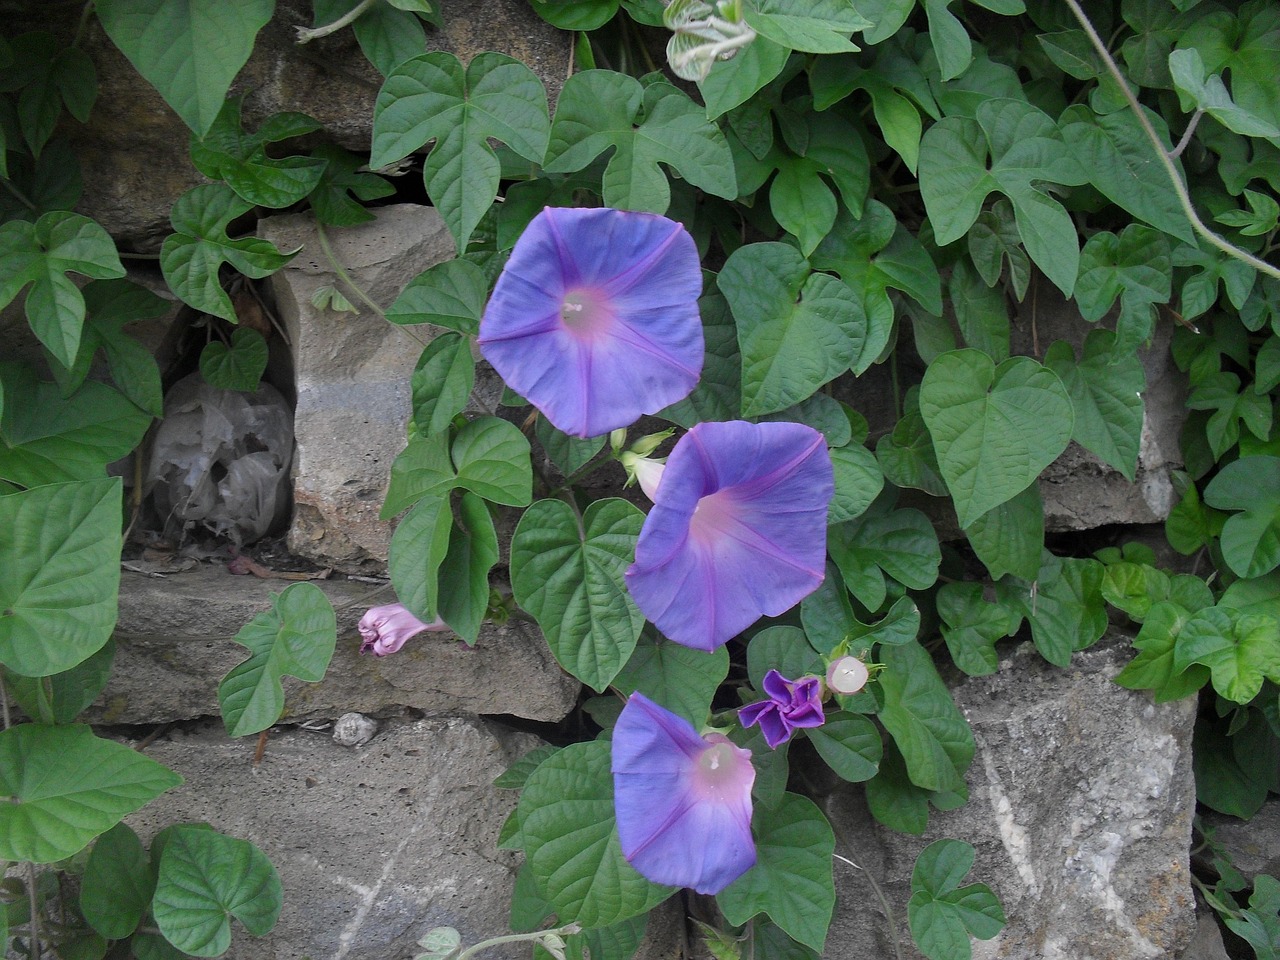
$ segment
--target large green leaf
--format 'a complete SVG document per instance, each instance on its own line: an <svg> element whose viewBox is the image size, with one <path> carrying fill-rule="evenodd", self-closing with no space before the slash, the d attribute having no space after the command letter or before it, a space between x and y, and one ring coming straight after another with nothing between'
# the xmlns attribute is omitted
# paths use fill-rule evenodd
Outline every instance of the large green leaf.
<svg viewBox="0 0 1280 960"><path fill-rule="evenodd" d="M804 632L792 625L778 624L762 629L752 637L747 647L747 671L753 687L762 691L764 678L770 669L776 670L788 679L797 680L806 675L824 675L825 665L821 657L807 641Z"/></svg>
<svg viewBox="0 0 1280 960"><path fill-rule="evenodd" d="M1044 542L1045 527L1043 501L1038 484L1032 483L1020 493L978 517L964 531L974 552L986 567L991 578L996 581L1008 573L1029 580L1034 579L1039 569Z"/></svg>
<svg viewBox="0 0 1280 960"><path fill-rule="evenodd" d="M389 547L389 573L398 598L422 623L429 623L438 616L441 597L440 569L447 557L453 526L453 516L448 493L423 496L395 528Z"/></svg>
<svg viewBox="0 0 1280 960"><path fill-rule="evenodd" d="M558 915L561 923L577 922L586 927L604 927L647 912L674 893L673 888L653 884L636 872L622 856L614 816L613 783L610 771L610 745L606 740L572 744L542 762L527 780L519 801L520 832L536 890Z"/></svg>
<svg viewBox="0 0 1280 960"><path fill-rule="evenodd" d="M1063 293L1070 296L1078 273L1079 251L1076 231L1067 210L1034 182L1071 185L1084 183L1088 179L1051 118L1026 102L1010 99L988 99L978 107L975 119L947 117L932 126L922 137L919 162L921 194L940 245L950 243L962 237L977 220L986 197L993 192L1003 193L1012 203L1017 225L1029 255Z"/></svg>
<svg viewBox="0 0 1280 960"><path fill-rule="evenodd" d="M650 699L689 721L697 728L706 722L713 696L729 672L729 659L724 646L710 652L692 649L664 639L655 641L643 635L626 665L612 683L625 694L638 690Z"/></svg>
<svg viewBox="0 0 1280 960"><path fill-rule="evenodd" d="M1260 577L1280 564L1280 456L1252 456L1241 458L1228 465L1209 483L1204 492L1205 502L1217 509L1239 511L1227 519L1221 532L1221 549L1227 564L1238 576L1249 579Z"/></svg>
<svg viewBox="0 0 1280 960"><path fill-rule="evenodd" d="M27 715L38 722L48 724L62 724L74 722L78 715L92 704L105 687L110 675L115 653L115 642L109 639L97 652L68 670L45 677L26 677L10 671L5 672L3 682L7 691Z"/></svg>
<svg viewBox="0 0 1280 960"><path fill-rule="evenodd" d="M118 823L97 839L87 861L81 884L79 903L85 918L96 931L108 939L121 940L132 934L149 909L155 886L155 877L146 851L136 833L124 823Z"/></svg>
<svg viewBox="0 0 1280 960"><path fill-rule="evenodd" d="M276 0L99 0L94 9L109 37L143 76L196 134L202 135L212 127L234 78L250 56L257 33L270 20Z"/></svg>
<svg viewBox="0 0 1280 960"><path fill-rule="evenodd" d="M1138 653L1114 678L1117 684L1126 688L1151 690L1157 703L1180 699L1200 689L1210 678L1209 668L1201 664L1194 664L1181 671L1175 667L1174 654L1178 636L1193 616L1184 607L1172 601L1159 601L1151 606L1133 644Z"/></svg>
<svg viewBox="0 0 1280 960"><path fill-rule="evenodd" d="M912 895L908 905L908 918L914 940L923 954L931 960L968 960L972 955L970 936L989 941L1005 926L1006 918L998 899L986 884L976 883L961 887L960 882L973 866L975 849L967 843L950 838L933 842L920 853L912 873Z"/></svg>
<svg viewBox="0 0 1280 960"><path fill-rule="evenodd" d="M878 771L883 749L880 733L871 721L863 716L843 711L829 711L822 726L806 729L805 734L822 758L838 776L849 782L863 782L875 776Z"/></svg>
<svg viewBox="0 0 1280 960"><path fill-rule="evenodd" d="M1273 127L1280 126L1280 94L1274 82L1274 67L1280 52L1280 12L1266 0L1254 0L1234 8L1214 10L1199 18L1179 37L1178 47L1192 47L1201 54L1205 71L1215 74L1231 73L1231 94L1236 104Z"/></svg>
<svg viewBox="0 0 1280 960"><path fill-rule="evenodd" d="M458 432L451 447L451 454L457 473L455 484L495 503L521 507L528 505L532 497L532 471L529 442L515 424L495 417L485 417L467 422Z"/></svg>
<svg viewBox="0 0 1280 960"><path fill-rule="evenodd" d="M449 454L449 432L443 431L426 436L419 434L412 437L392 464L386 498L379 517L388 521L425 496L446 496L456 483L456 472Z"/></svg>
<svg viewBox="0 0 1280 960"><path fill-rule="evenodd" d="M475 361L472 355L470 340L450 331L436 337L424 348L411 377L413 420L419 433L429 435L445 430L455 416L463 411L468 403L475 378Z"/></svg>
<svg viewBox="0 0 1280 960"><path fill-rule="evenodd" d="M987 602L983 597L983 586L977 583L954 582L943 585L937 595L937 609L942 622L941 631L951 656L957 667L970 676L981 676L995 673L999 665L999 658L995 646L996 642L1009 635L1021 620L1000 604Z"/></svg>
<svg viewBox="0 0 1280 960"><path fill-rule="evenodd" d="M1104 569L1102 564L1092 559L1060 558L1046 551L1043 555L1041 567L1034 584L1009 577L998 586L1001 600L1022 611L1031 627L1033 641L1041 655L1056 666L1067 667L1074 651L1086 649L1102 637L1107 625L1106 605L1101 594Z"/></svg>
<svg viewBox="0 0 1280 960"><path fill-rule="evenodd" d="M18 674L35 677L61 673L84 660L107 643L116 622L121 540L121 484L118 478L103 479L45 486L0 497L0 662Z"/></svg>
<svg viewBox="0 0 1280 960"><path fill-rule="evenodd" d="M1202 110L1234 132L1251 137L1280 138L1280 127L1236 104L1227 90L1221 75L1216 73L1209 75L1198 51L1193 48L1177 50L1171 53L1168 60L1171 77L1185 111Z"/></svg>
<svg viewBox="0 0 1280 960"><path fill-rule="evenodd" d="M1014 357L996 366L986 354L968 349L947 353L935 359L926 373L920 391L920 410L931 433L941 472L955 503L961 527L967 527L982 514L1019 494L1067 447L1074 421L1070 397L1058 376L1028 357Z"/></svg>
<svg viewBox="0 0 1280 960"><path fill-rule="evenodd" d="M833 448L829 451L833 466L835 490L828 512L828 523L837 523L858 517L872 504L884 486L884 475L874 454L860 443L852 442L847 445Z"/></svg>
<svg viewBox="0 0 1280 960"><path fill-rule="evenodd" d="M423 175L427 193L447 224L461 251L497 194L501 166L488 140L498 139L528 161L540 163L547 148L549 125L545 88L529 67L503 54L488 52L475 56L466 67L450 52L433 52L411 58L394 68L379 92L375 105L370 166L375 169L401 159L434 139L436 143L424 161Z"/></svg>
<svg viewBox="0 0 1280 960"><path fill-rule="evenodd" d="M235 641L250 650L250 657L232 669L219 683L218 694L223 720L229 735L240 736L257 733L274 724L280 717L285 705L282 677L291 675L308 682L317 682L322 679L336 647L336 622L334 610L325 594L316 585L304 582L290 585L272 599L272 608L257 615L236 634Z"/></svg>
<svg viewBox="0 0 1280 960"><path fill-rule="evenodd" d="M1072 439L1133 481L1136 471L1144 417L1143 393L1146 388L1145 373L1140 359L1132 352L1118 350L1115 335L1106 330L1092 330L1086 339L1082 357L1077 361L1071 345L1064 341L1055 341L1045 354L1045 365L1057 373L1071 398L1074 417Z"/></svg>
<svg viewBox="0 0 1280 960"><path fill-rule="evenodd" d="M122 328L135 321L163 316L172 308L171 303L138 284L126 279L109 279L91 282L82 289L86 306L86 321L81 344L81 357L89 346L90 357L99 345L103 348L112 378L123 393L142 410L156 417L164 415L160 370L151 349L124 333ZM84 373L90 372L86 362Z"/></svg>
<svg viewBox="0 0 1280 960"><path fill-rule="evenodd" d="M791 937L819 952L823 949L834 906L835 894L832 873L834 835L823 813L807 798L788 793L776 807L757 809L753 817L753 833L756 841L757 863L716 896L717 902L730 924L743 925L757 914L763 912Z"/></svg>
<svg viewBox="0 0 1280 960"><path fill-rule="evenodd" d="M429 323L448 328L464 335L476 335L488 292L488 282L480 267L468 260L452 259L433 266L413 278L387 310L387 319L393 323L406 324Z"/></svg>
<svg viewBox="0 0 1280 960"><path fill-rule="evenodd" d="M616 208L664 213L670 204L670 187L659 163L671 167L690 184L716 196L733 198L737 192L732 156L721 131L707 119L703 109L677 88L663 82L644 87L632 77L610 71L588 70L569 77L558 99L545 170L563 173L584 169L609 148L614 150L604 170L602 189L605 204Z"/></svg>
<svg viewBox="0 0 1280 960"><path fill-rule="evenodd" d="M844 372L859 357L867 337L866 317L860 317L853 294L843 283L826 274L812 272L798 251L784 244L764 243L747 245L734 252L719 275L719 285L737 321L742 361L742 415L755 416L781 410L807 398L820 386Z"/></svg>
<svg viewBox="0 0 1280 960"><path fill-rule="evenodd" d="M1259 693L1265 678L1280 683L1280 617L1255 614L1245 614L1216 607L1201 611L1184 624L1177 636L1173 654L1173 669L1180 673L1193 664L1202 664L1210 669L1214 688L1222 696L1238 704L1248 703Z"/></svg>
<svg viewBox="0 0 1280 960"><path fill-rule="evenodd" d="M86 725L48 726L23 723L0 733L0 847L0 860L51 863L74 855L96 837L163 792L183 782L180 776L126 745L97 738Z"/></svg>
<svg viewBox="0 0 1280 960"><path fill-rule="evenodd" d="M1154 155L1152 146L1137 121L1127 109L1103 115L1095 114L1087 105L1077 104L1067 108L1060 118L1061 133L1072 146L1091 184L1110 200L1132 215L1165 233L1188 242L1194 242L1193 230L1170 184L1164 168ZM1147 110L1147 116L1167 143L1167 128L1160 117Z"/></svg>
<svg viewBox="0 0 1280 960"><path fill-rule="evenodd" d="M225 262L248 277L262 278L281 268L297 251L282 253L267 240L254 237L231 239L226 232L231 221L249 211L251 204L237 196L231 188L222 184L204 184L191 189L177 200L170 213L174 234L166 238L161 249L161 267L166 280L174 293L191 306L234 323L238 318L219 278L219 269Z"/></svg>
<svg viewBox="0 0 1280 960"><path fill-rule="evenodd" d="M125 274L113 241L100 225L86 217L66 211L55 211L44 214L33 224L24 220L12 220L0 226L0 308L9 304L27 284L31 284L25 303L26 316L35 335L63 367L70 368L76 359L85 317L85 303L79 288L66 274L72 272L97 279L118 278Z"/></svg>
<svg viewBox="0 0 1280 960"><path fill-rule="evenodd" d="M754 7L748 6L744 12L744 19L758 34L796 51L831 54L856 51L858 47L849 40L849 34L873 27L872 22L861 15L849 3L838 0L812 0L803 4L795 4L786 0L758 0Z"/></svg>
<svg viewBox="0 0 1280 960"><path fill-rule="evenodd" d="M557 660L569 672L599 692L604 690L631 656L645 620L625 588L624 571L632 561L644 517L636 507L618 498L593 502L580 518L566 502L542 499L526 510L513 536L511 550L511 582L516 601L538 621Z"/></svg>
<svg viewBox="0 0 1280 960"><path fill-rule="evenodd" d="M236 917L252 935L263 936L274 927L282 905L282 889L278 874L268 858L254 844L197 826L178 826L170 834L161 853L153 909L156 925L167 940L181 951L199 957L216 957L226 952L231 942L230 917Z"/></svg>
<svg viewBox="0 0 1280 960"><path fill-rule="evenodd" d="M927 790L948 791L963 789L963 775L974 755L975 745L969 725L954 703L927 652L915 641L900 645L880 648L885 668L878 678L885 702L878 716L902 753L911 782Z"/></svg>
<svg viewBox="0 0 1280 960"><path fill-rule="evenodd" d="M210 341L201 352L199 363L201 373L209 385L217 389L248 392L256 391L260 381L267 368L269 353L266 341L259 332L248 327L241 327L232 331L230 345L218 340Z"/></svg>
<svg viewBox="0 0 1280 960"><path fill-rule="evenodd" d="M0 361L0 382L8 399L0 416L0 478L28 487L104 476L106 465L127 455L138 446L152 420L117 390L96 381L86 381L76 392L65 398L55 383L38 381L29 368Z"/></svg>

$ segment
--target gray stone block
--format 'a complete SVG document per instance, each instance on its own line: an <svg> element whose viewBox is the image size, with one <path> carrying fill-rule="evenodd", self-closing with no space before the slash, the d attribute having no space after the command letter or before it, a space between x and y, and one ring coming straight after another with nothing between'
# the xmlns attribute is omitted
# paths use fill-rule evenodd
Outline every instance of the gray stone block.
<svg viewBox="0 0 1280 960"><path fill-rule="evenodd" d="M999 896L1010 923L992 942L973 942L976 960L1134 960L1175 957L1189 946L1197 926L1189 875L1189 844L1195 799L1190 757L1195 699L1156 706L1146 694L1123 689L1110 681L1129 657L1126 640L1113 635L1073 659L1070 669L1060 670L1042 661L1029 644L1020 645L993 676L963 679L952 691L974 730L978 751L966 778L972 795L967 805L952 812L932 811L925 836L912 837L887 831L869 816L860 788L844 788L832 796L830 806L839 831L854 846L837 848L859 866L836 863L837 907L825 954L828 960L876 960L896 956L892 939L897 936L903 958L918 959L906 923L911 871L918 853L931 841L948 836L974 844L977 854L975 869L965 882L986 882ZM887 922L869 876L880 886L894 913L896 927Z"/></svg>
<svg viewBox="0 0 1280 960"><path fill-rule="evenodd" d="M230 960L388 960L415 956L417 939L434 926L454 926L468 945L506 932L517 858L495 847L500 827L516 803L517 793L495 789L491 781L516 759L541 741L479 720L454 717L392 723L365 745L351 748L336 745L326 732L273 731L260 764L253 765L255 738L230 741L218 726L173 734L147 747L147 755L180 773L186 781L127 820L146 839L171 822L205 822L222 832L254 843L273 861L283 881L284 907L273 933L257 939L234 923ZM516 945L487 955L514 959L528 957L528 948Z"/></svg>
<svg viewBox="0 0 1280 960"><path fill-rule="evenodd" d="M559 721L574 705L581 684L560 670L536 626L517 620L500 627L486 624L474 649L446 633L424 633L414 638L398 653L383 659L361 654L355 624L368 606L392 602L390 590L354 580L318 581L337 609L339 642L325 679L316 685L286 678L285 720L332 719L352 711L372 715L397 715L407 706L435 713L509 715L540 721ZM193 570L159 579L123 571L116 659L110 683L85 718L94 723L151 723L218 715L217 683L248 651L231 639L256 613L270 608L271 596L289 585L282 581L230 575L222 565L202 565Z"/></svg>

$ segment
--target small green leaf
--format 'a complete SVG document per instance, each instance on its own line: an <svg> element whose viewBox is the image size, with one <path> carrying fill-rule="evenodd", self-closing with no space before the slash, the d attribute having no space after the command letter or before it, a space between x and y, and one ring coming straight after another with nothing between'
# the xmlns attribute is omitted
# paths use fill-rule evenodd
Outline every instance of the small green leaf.
<svg viewBox="0 0 1280 960"><path fill-rule="evenodd" d="M942 839L931 844L919 854L912 876L912 894L908 907L908 917L913 937L921 952L931 960L968 960L972 955L970 937L987 940L996 936L1005 925L1006 919L999 901L987 885L978 883L960 887L959 883L972 867L974 859L974 847L958 840Z"/></svg>
<svg viewBox="0 0 1280 960"><path fill-rule="evenodd" d="M234 323L239 319L219 279L219 270L224 262L249 277L262 278L279 269L297 252L283 254L268 241L253 237L231 239L226 232L230 222L248 211L251 206L223 184L204 184L191 189L177 200L171 211L171 221L176 233L166 238L161 250L161 268L172 291L191 306Z"/></svg>
<svg viewBox="0 0 1280 960"><path fill-rule="evenodd" d="M625 695L638 690L655 702L690 721L696 729L706 722L713 696L728 674L729 658L725 646L711 652L695 650L667 640L652 641L647 635L642 635L627 664L614 679L613 685Z"/></svg>
<svg viewBox="0 0 1280 960"><path fill-rule="evenodd" d="M871 721L863 716L842 711L827 713L825 721L821 726L807 729L805 733L823 759L837 775L848 782L863 782L876 776L883 751L880 733Z"/></svg>
<svg viewBox="0 0 1280 960"><path fill-rule="evenodd" d="M1200 611L1184 624L1177 636L1173 654L1173 668L1180 672L1197 663L1210 668L1214 688L1222 697L1243 705L1258 695L1264 679L1280 683L1280 617L1241 613L1216 607Z"/></svg>
<svg viewBox="0 0 1280 960"><path fill-rule="evenodd" d="M910 589L927 589L936 581L941 554L935 530L924 514L914 509L903 509L885 513L865 514L860 518L830 527L828 534L828 549L851 593L870 610L879 609L886 597L885 573Z"/></svg>
<svg viewBox="0 0 1280 960"><path fill-rule="evenodd" d="M260 613L241 629L234 639L250 651L250 657L232 669L219 683L218 692L220 707L228 734L235 737L258 733L278 721L286 704L281 679L290 674L309 683L322 680L336 646L336 623L334 611L323 591L313 584L303 582L290 585L281 593L273 597L271 610Z"/></svg>
<svg viewBox="0 0 1280 960"><path fill-rule="evenodd" d="M564 477L570 477L594 458L604 446L607 436L603 435L592 438L581 438L567 435L553 426L545 416L539 416L535 424L535 434L550 460Z"/></svg>
<svg viewBox="0 0 1280 960"><path fill-rule="evenodd" d="M543 744L530 751L508 767L506 771L494 780L494 786L500 789L519 790L523 788L528 778L544 760L558 752L559 748L549 744Z"/></svg>
<svg viewBox="0 0 1280 960"><path fill-rule="evenodd" d="M419 433L423 435L431 435L445 430L456 415L462 412L468 403L475 379L475 361L472 355L470 340L451 332L438 336L425 346L411 377L413 420Z"/></svg>
<svg viewBox="0 0 1280 960"><path fill-rule="evenodd" d="M756 9L747 8L744 13L745 21L761 35L793 50L811 53L831 54L856 51L860 49L848 39L849 34L873 27L873 23L862 16L850 5L833 0L822 0L797 6L781 0L761 0ZM804 14L796 13L796 9L804 9Z"/></svg>
<svg viewBox="0 0 1280 960"><path fill-rule="evenodd" d="M1251 137L1280 138L1280 127L1235 103L1218 73L1209 74L1198 50L1193 47L1173 51L1168 58L1169 71L1183 109L1189 112L1194 109L1203 110L1233 132Z"/></svg>
<svg viewBox="0 0 1280 960"><path fill-rule="evenodd" d="M520 797L519 814L527 861L537 893L543 897L563 922L577 922L586 927L608 926L649 911L675 892L673 888L653 884L639 875L622 857L615 823L609 742L574 743L542 762L530 776Z"/></svg>
<svg viewBox="0 0 1280 960"><path fill-rule="evenodd" d="M757 862L753 867L717 895L717 903L730 923L740 926L762 911L791 937L819 952L823 949L835 902L832 866L834 835L823 813L807 798L788 793L775 808L758 809L753 816L753 832L756 842Z"/></svg>
<svg viewBox="0 0 1280 960"><path fill-rule="evenodd" d="M368 171L364 158L334 145L323 144L311 150L312 155L325 162L321 176L308 198L316 219L326 226L352 226L372 222L376 217L358 201L367 202L388 197L395 193L395 187L389 180Z"/></svg>
<svg viewBox="0 0 1280 960"><path fill-rule="evenodd" d="M229 948L231 940L230 917L236 917L253 936L265 936L275 925L283 902L279 876L268 858L251 843L192 825L175 828L163 848L152 907L157 926L166 939L180 950L198 957L218 957Z"/></svg>
<svg viewBox="0 0 1280 960"><path fill-rule="evenodd" d="M987 602L983 597L982 584L957 582L944 584L937 594L938 613L942 621L941 631L951 656L957 667L970 676L985 676L996 672L1000 661L995 646L999 640L1011 634L1021 620L1001 604Z"/></svg>
<svg viewBox="0 0 1280 960"><path fill-rule="evenodd" d="M542 499L526 510L511 540L511 582L516 601L538 621L558 662L569 672L597 691L603 691L631 657L645 619L626 590L623 572L632 561L643 518L639 510L620 498L593 502L579 520L568 503Z"/></svg>
<svg viewBox="0 0 1280 960"><path fill-rule="evenodd" d="M875 455L860 443L850 443L844 446L831 449L830 454L834 472L835 492L829 508L828 524L838 523L858 517L872 504L883 488L885 478Z"/></svg>
<svg viewBox="0 0 1280 960"><path fill-rule="evenodd" d="M241 327L232 331L230 346L218 340L210 341L202 351L199 364L201 373L209 384L217 389L250 392L256 390L268 364L268 349L264 337L255 330L245 327Z"/></svg>
<svg viewBox="0 0 1280 960"><path fill-rule="evenodd" d="M79 903L85 918L96 931L108 939L121 940L131 935L142 920L150 906L155 886L155 877L146 851L136 833L124 823L118 823L98 838L89 856L81 883Z"/></svg>
<svg viewBox="0 0 1280 960"><path fill-rule="evenodd" d="M820 175L822 168L816 161L802 157L783 157L769 192L770 208L779 225L798 239L801 253L809 256L834 225L838 206L834 193Z"/></svg>
<svg viewBox="0 0 1280 960"><path fill-rule="evenodd" d="M110 39L196 134L202 135L212 127L234 78L250 56L257 33L271 18L275 0L101 0L94 9Z"/></svg>
<svg viewBox="0 0 1280 960"><path fill-rule="evenodd" d="M1074 421L1070 397L1056 374L1027 357L1014 357L996 366L988 356L976 350L959 350L937 357L925 374L920 393L921 412L932 436L941 472L954 499L962 528L970 525L984 513L1019 494L1067 447Z"/></svg>
<svg viewBox="0 0 1280 960"><path fill-rule="evenodd" d="M449 434L443 431L425 437L419 434L412 437L392 464L388 489L379 519L389 520L427 495L444 496L456 483L456 472L448 452Z"/></svg>
<svg viewBox="0 0 1280 960"><path fill-rule="evenodd" d="M487 140L498 139L526 160L540 163L547 148L549 128L545 88L529 67L503 54L488 52L475 56L465 68L451 52L432 52L410 58L393 69L379 92L375 105L370 166L376 169L401 159L434 139L435 144L423 164L423 176L428 196L439 210L461 250L465 250L470 237L497 194L501 165Z"/></svg>
<svg viewBox="0 0 1280 960"><path fill-rule="evenodd" d="M993 508L973 521L964 531L975 553L987 568L992 579L997 580L1008 574L1029 580L1034 579L1039 569L1044 543L1045 525L1043 503L1039 487L1035 482L1023 491L1004 503Z"/></svg>
<svg viewBox="0 0 1280 960"><path fill-rule="evenodd" d="M744 246L732 254L719 275L719 285L737 321L742 360L742 415L755 416L781 410L807 398L819 387L840 374L859 356L867 326L858 317L852 294L844 284L827 274L811 273L800 253L791 247L773 242Z"/></svg>
<svg viewBox="0 0 1280 960"><path fill-rule="evenodd" d="M822 659L806 640L804 633L798 628L788 625L774 625L761 630L752 637L747 648L747 671L753 687L757 690L763 690L763 680L769 670L774 669L790 680L797 680L807 675L818 676L825 675L825 665Z"/></svg>
<svg viewBox="0 0 1280 960"><path fill-rule="evenodd" d="M1156 305L1170 302L1172 263L1168 238L1164 233L1141 224L1129 224L1118 236L1102 230L1089 238L1082 251L1075 293L1082 317L1091 322L1102 319L1119 297L1120 311L1117 321L1117 353L1130 353L1141 343L1149 339L1154 327Z"/></svg>
<svg viewBox="0 0 1280 960"><path fill-rule="evenodd" d="M15 672L30 677L43 677L71 669L101 648L109 639L116 622L121 541L121 481L117 478L102 479L38 487L0 497L0 662Z"/></svg>
<svg viewBox="0 0 1280 960"><path fill-rule="evenodd" d="M644 87L630 76L605 70L588 70L569 77L559 96L544 168L549 172L567 173L584 169L611 147L614 151L604 170L602 184L604 204L623 209L665 213L670 203L670 187L659 163L671 167L690 184L716 196L731 198L738 194L732 156L721 130L707 120L703 109L677 88L663 82Z"/></svg>
<svg viewBox="0 0 1280 960"><path fill-rule="evenodd" d="M1223 468L1204 490L1204 501L1216 509L1241 511L1228 517L1221 531L1221 549L1228 566L1239 576L1248 579L1260 577L1280 565L1280 457L1268 456L1241 457Z"/></svg>
<svg viewBox="0 0 1280 960"><path fill-rule="evenodd" d="M439 614L438 608L441 599L440 569L447 557L453 524L453 517L448 494L428 494L418 500L396 527L389 548L389 573L397 595L405 606L422 622L429 623Z"/></svg>
<svg viewBox="0 0 1280 960"><path fill-rule="evenodd" d="M0 860L51 863L74 855L96 837L165 791L183 782L180 776L126 745L98 738L86 725L47 726L28 723L0 732L0 800L0 856Z"/></svg>
<svg viewBox="0 0 1280 960"><path fill-rule="evenodd" d="M111 238L101 226L86 217L65 211L46 212L35 224L22 220L12 220L0 226L0 307L9 304L27 284L32 284L25 302L25 312L33 332L59 363L68 368L73 365L79 346L85 314L84 299L79 289L66 274L72 272L98 279L123 277L125 272Z"/></svg>
<svg viewBox="0 0 1280 960"><path fill-rule="evenodd" d="M886 669L877 677L885 699L879 717L902 753L911 782L927 790L944 791L963 789L963 773L973 758L975 747L972 732L937 672L929 656L917 642L880 648Z"/></svg>
<svg viewBox="0 0 1280 960"><path fill-rule="evenodd" d="M467 491L461 498L458 521L451 528L448 551L439 572L440 594L438 614L451 629L470 646L476 642L490 599L489 572L500 558L497 535L489 509L481 498Z"/></svg>
<svg viewBox="0 0 1280 960"><path fill-rule="evenodd" d="M488 292L488 283L482 270L469 260L453 259L436 265L414 277L387 310L387 319L394 323L403 324L429 323L448 328L466 336L474 336L477 332Z"/></svg>
<svg viewBox="0 0 1280 960"><path fill-rule="evenodd" d="M484 417L467 423L458 431L451 448L451 455L457 472L456 485L495 503L521 507L528 505L532 498L532 471L529 442L517 426L507 421L494 417Z"/></svg>
<svg viewBox="0 0 1280 960"><path fill-rule="evenodd" d="M10 671L5 673L3 682L8 692L28 716L47 724L69 724L96 700L108 681L115 654L115 642L109 639L98 651L68 670L45 677L25 677Z"/></svg>
<svg viewBox="0 0 1280 960"><path fill-rule="evenodd" d="M1139 654L1113 678L1118 685L1131 689L1152 689L1154 700L1159 703L1180 699L1197 691L1210 679L1210 669L1197 663L1180 671L1175 668L1174 653L1178 637L1192 616L1183 606L1170 601L1158 601L1151 606L1133 643Z"/></svg>
<svg viewBox="0 0 1280 960"><path fill-rule="evenodd" d="M1086 649L1102 637L1107 625L1107 613L1100 591L1105 569L1095 560L1057 557L1045 551L1035 584L1014 580L1002 581L998 589L1002 600L1021 610L1031 626L1033 640L1040 654L1056 666L1067 667L1074 651Z"/></svg>

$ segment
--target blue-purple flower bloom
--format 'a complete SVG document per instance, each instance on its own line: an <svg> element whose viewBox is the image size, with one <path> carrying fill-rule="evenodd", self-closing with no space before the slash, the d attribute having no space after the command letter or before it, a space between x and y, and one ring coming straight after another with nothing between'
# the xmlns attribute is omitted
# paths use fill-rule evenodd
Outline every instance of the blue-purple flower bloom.
<svg viewBox="0 0 1280 960"><path fill-rule="evenodd" d="M379 658L399 651L407 640L424 631L443 631L448 629L447 625L438 617L429 624L421 621L401 604L397 603L369 608L359 621L358 629L362 639L360 653L372 653Z"/></svg>
<svg viewBox="0 0 1280 960"><path fill-rule="evenodd" d="M742 707L739 711L739 718L744 727L750 727L758 723L766 743L772 750L788 741L796 729L817 727L824 723L821 682L817 677L809 676L793 681L787 679L774 669L770 669L764 677L763 687L768 699Z"/></svg>
<svg viewBox="0 0 1280 960"><path fill-rule="evenodd" d="M691 888L703 894L717 894L757 862L751 831L751 794L755 773L750 761L750 751L736 746L720 733L701 737L688 722L638 693L631 693L611 736L616 821L623 855L641 875L656 883Z"/></svg>
<svg viewBox="0 0 1280 960"><path fill-rule="evenodd" d="M704 340L697 302L702 286L700 263L694 242L683 226L662 216L609 209L546 208L527 226L497 282L479 328L480 351L510 387L537 407L555 427L572 436L596 436L631 424L642 415L658 411L688 396L700 378L704 355Z"/></svg>
<svg viewBox="0 0 1280 960"><path fill-rule="evenodd" d="M822 434L806 425L784 422L752 423L737 421L698 423L680 440L670 455L637 544L636 559L625 575L628 589L642 613L668 638L693 648L712 651L765 615L781 615L818 587L824 576L828 506L834 492L832 464Z"/></svg>

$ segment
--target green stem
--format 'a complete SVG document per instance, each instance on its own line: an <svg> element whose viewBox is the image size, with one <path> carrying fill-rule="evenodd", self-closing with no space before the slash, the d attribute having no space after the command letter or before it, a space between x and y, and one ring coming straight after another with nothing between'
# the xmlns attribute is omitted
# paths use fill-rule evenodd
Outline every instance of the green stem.
<svg viewBox="0 0 1280 960"><path fill-rule="evenodd" d="M363 0L342 17L324 26L313 28L296 27L297 36L296 43L301 45L339 31L355 21L367 10L376 4L379 0Z"/></svg>
<svg viewBox="0 0 1280 960"><path fill-rule="evenodd" d="M34 213L39 214L40 210L33 201L32 201L8 179L0 179L0 184L16 199Z"/></svg>
<svg viewBox="0 0 1280 960"><path fill-rule="evenodd" d="M1227 255L1250 265L1260 272L1280 280L1280 268L1268 263L1237 247L1208 228L1199 217L1174 163L1174 159L1166 149L1104 43L1076 0L1065 0L1119 87L1163 166L1183 210L1197 234Z"/></svg>
<svg viewBox="0 0 1280 960"><path fill-rule="evenodd" d="M486 949L508 943L536 941L544 940L548 935L565 936L573 935L581 931L581 927L577 924L570 924L563 927L547 931L537 931L532 933L512 934L492 938L479 942L460 953L454 960L469 960L475 954Z"/></svg>
<svg viewBox="0 0 1280 960"><path fill-rule="evenodd" d="M355 295L362 302L377 316L384 320L388 319L385 313L352 278L333 252L323 224L317 219L315 223L316 232L320 247L335 274Z"/></svg>

